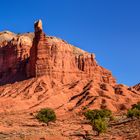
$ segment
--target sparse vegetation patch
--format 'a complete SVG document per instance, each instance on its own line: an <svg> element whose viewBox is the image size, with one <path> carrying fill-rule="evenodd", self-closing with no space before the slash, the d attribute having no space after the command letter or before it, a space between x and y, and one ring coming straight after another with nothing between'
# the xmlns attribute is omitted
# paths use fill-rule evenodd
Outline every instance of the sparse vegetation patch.
<svg viewBox="0 0 140 140"><path fill-rule="evenodd" d="M37 113L36 118L40 121L48 124L48 123L52 121L53 123L56 119L56 115L53 109L49 108L45 108L43 109L42 109Z"/></svg>
<svg viewBox="0 0 140 140"><path fill-rule="evenodd" d="M84 117L85 116L87 120L89 120L91 125L92 125L93 130L97 131L98 135L101 133L105 132L107 129L109 119L110 121L112 117L112 112L110 110L104 109L100 109L102 110L88 110L84 113Z"/></svg>
<svg viewBox="0 0 140 140"><path fill-rule="evenodd" d="M132 105L132 108L127 111L127 117L130 118L140 118L140 102L139 102L136 104Z"/></svg>

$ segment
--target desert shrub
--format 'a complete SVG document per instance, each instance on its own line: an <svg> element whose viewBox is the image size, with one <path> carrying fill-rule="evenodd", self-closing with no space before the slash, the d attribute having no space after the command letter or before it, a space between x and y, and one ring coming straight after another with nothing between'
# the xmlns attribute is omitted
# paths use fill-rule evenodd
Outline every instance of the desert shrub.
<svg viewBox="0 0 140 140"><path fill-rule="evenodd" d="M126 115L127 115L128 118L140 118L140 102L139 102L136 104L132 105L132 108L128 110Z"/></svg>
<svg viewBox="0 0 140 140"><path fill-rule="evenodd" d="M88 120L101 119L99 118L103 119L107 118L111 118L112 114L113 113L109 110L105 109L100 109L102 110L87 110L84 115L85 115L85 116Z"/></svg>
<svg viewBox="0 0 140 140"><path fill-rule="evenodd" d="M108 118L111 119L112 117L112 112L110 110L104 109L100 109L102 110L87 110L84 114L86 118L87 119L89 120L91 125L92 125L93 130L97 131L99 136L100 132L101 133L105 132L107 129L107 123L108 123L106 119Z"/></svg>
<svg viewBox="0 0 140 140"><path fill-rule="evenodd" d="M56 119L56 115L54 111L50 108L46 108L42 109L37 113L36 118L40 121L48 124L50 121L55 121Z"/></svg>
<svg viewBox="0 0 140 140"><path fill-rule="evenodd" d="M139 102L136 104L132 105L132 109L136 108L136 109L140 110L140 102Z"/></svg>
<svg viewBox="0 0 140 140"><path fill-rule="evenodd" d="M111 111L106 109L102 109L101 111L100 109L100 116L103 118L108 118L112 117L112 112Z"/></svg>
<svg viewBox="0 0 140 140"><path fill-rule="evenodd" d="M107 122L105 120L101 119L97 119L93 121L92 124L93 130L97 131L99 136L100 133L102 133L106 132L107 128Z"/></svg>
<svg viewBox="0 0 140 140"><path fill-rule="evenodd" d="M87 119L92 121L94 118L95 114L93 110L87 110L84 114L84 115L86 118Z"/></svg>
<svg viewBox="0 0 140 140"><path fill-rule="evenodd" d="M129 109L127 113L127 117L130 118L135 118L133 117L140 118L140 110L136 108L131 108L133 109Z"/></svg>

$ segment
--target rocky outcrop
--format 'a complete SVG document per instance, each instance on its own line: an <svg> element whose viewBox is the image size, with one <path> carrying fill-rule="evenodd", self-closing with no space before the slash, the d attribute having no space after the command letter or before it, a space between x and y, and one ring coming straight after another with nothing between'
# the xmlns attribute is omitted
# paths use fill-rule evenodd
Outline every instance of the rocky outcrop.
<svg viewBox="0 0 140 140"><path fill-rule="evenodd" d="M115 80L112 75L109 71L103 68L98 65L95 59L95 55L93 54L88 53L82 50L75 47L60 39L53 37L46 36L44 32L43 31L41 19L35 23L34 29L35 27L35 36L33 42L33 47L31 48L30 57L29 63L27 71L29 77L37 77L45 75L50 77L50 79L56 79L62 82L63 83L69 82L77 79L92 78L96 79L100 82L103 82L113 84L115 83Z"/></svg>
<svg viewBox="0 0 140 140"><path fill-rule="evenodd" d="M49 44L47 40L46 36L42 29L42 21L40 20L36 22L34 26L35 32L35 36L33 40L33 47L31 49L30 54L29 69L27 69L28 76L31 77L36 77L45 75L49 75L51 70L51 65L49 61L50 61L51 56L49 54Z"/></svg>
<svg viewBox="0 0 140 140"><path fill-rule="evenodd" d="M0 84L3 84L8 82L17 81L21 79L26 78L26 74L25 70L26 66L30 53L30 49L32 46L32 41L31 34L29 34L29 37L27 34L23 34L17 35L10 32L5 31L0 33Z"/></svg>
<svg viewBox="0 0 140 140"><path fill-rule="evenodd" d="M74 46L69 44L65 41L56 37L46 36L43 31L41 19L35 23L34 27L35 31L34 33L16 34L6 31L0 33L0 84L5 83L17 81L31 77L37 77L45 75L51 79L55 79L63 83L67 83L71 81L88 78L93 79L96 81L101 82L109 83L113 85L115 84L115 79L112 75L111 72L102 67L98 65L95 59L95 55L86 52Z"/></svg>
<svg viewBox="0 0 140 140"><path fill-rule="evenodd" d="M140 91L140 83L134 86L133 87L136 91Z"/></svg>
<svg viewBox="0 0 140 140"><path fill-rule="evenodd" d="M69 44L65 41L56 37L46 36L43 30L41 21L37 21L34 26L35 30L35 33L16 34L6 31L0 33L0 84L5 84L0 87L0 130L4 131L6 135L9 133L10 140L13 132L19 136L23 136L23 134L30 136L30 131L39 136L39 130L42 134L44 128L45 135L49 133L54 136L54 132L60 132L62 136L70 136L73 140L71 131L76 132L79 136L79 130L84 129L85 131L85 127L83 123L81 114L84 108L95 109L109 109L116 113L123 113L133 105L140 101L140 83L132 88L122 84L117 84L115 79L110 71L98 65L95 58L95 55L86 52L74 46ZM35 114L34 113L42 108L46 108L47 107L54 109L57 115L56 125L52 125L51 127L45 127L34 119ZM16 82L11 84L6 84L6 83ZM118 136L118 133L112 133L114 134ZM38 138L36 136L30 139ZM36 129L33 131L29 128ZM23 131L25 133L18 133ZM59 139L55 137L54 139ZM90 130L92 130L91 126Z"/></svg>

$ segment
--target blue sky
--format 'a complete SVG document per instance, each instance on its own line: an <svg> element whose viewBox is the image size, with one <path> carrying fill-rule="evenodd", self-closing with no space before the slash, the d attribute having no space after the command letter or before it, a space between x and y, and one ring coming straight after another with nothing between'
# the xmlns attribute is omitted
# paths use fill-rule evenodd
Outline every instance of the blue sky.
<svg viewBox="0 0 140 140"><path fill-rule="evenodd" d="M112 71L114 76L117 78L118 83L123 83L129 85L133 85L140 82L140 18L140 0L1 0L0 17L0 31L5 30L9 30L17 33L28 32L33 31L33 25L34 21L38 19L42 19L44 28L46 34L59 37L67 41L72 44L85 50L96 54L96 58L99 64L108 69Z"/></svg>

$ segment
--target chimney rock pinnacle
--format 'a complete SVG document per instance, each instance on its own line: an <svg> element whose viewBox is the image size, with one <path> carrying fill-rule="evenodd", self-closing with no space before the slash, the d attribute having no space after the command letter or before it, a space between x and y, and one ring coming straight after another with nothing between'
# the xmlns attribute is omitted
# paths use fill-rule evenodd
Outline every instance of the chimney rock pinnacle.
<svg viewBox="0 0 140 140"><path fill-rule="evenodd" d="M42 24L42 20L39 20L34 23L35 32L39 32L43 30Z"/></svg>

